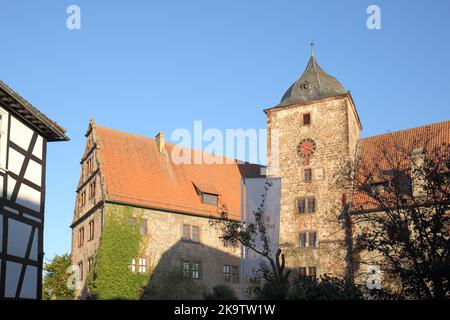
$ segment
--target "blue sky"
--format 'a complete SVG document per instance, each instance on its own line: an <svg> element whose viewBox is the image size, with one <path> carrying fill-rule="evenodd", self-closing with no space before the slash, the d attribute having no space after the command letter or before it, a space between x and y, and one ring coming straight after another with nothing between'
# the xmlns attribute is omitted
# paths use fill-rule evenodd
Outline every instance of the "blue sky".
<svg viewBox="0 0 450 320"><path fill-rule="evenodd" d="M339 79L352 93L364 128L363 137L450 119L450 4L448 0L422 1L347 1L325 0L307 1L227 0L103 1L74 0L70 1L56 0L42 1L2 0L0 19L2 42L0 49L0 78L46 114L66 128L72 140L67 143L53 143L49 145L48 160L45 241L46 258L69 251L71 235L69 227L74 209L75 189L80 173L79 161L83 151L84 134L91 115L99 124L152 137L159 131L169 133L178 128L192 129L194 120L202 120L204 128L265 128L266 121L263 109L277 104L284 92L305 68L309 55L309 44L313 38L316 43L316 56L322 68ZM367 8L372 3L381 7L382 30L370 30L366 28ZM81 9L81 30L66 29L67 7L76 3Z"/></svg>

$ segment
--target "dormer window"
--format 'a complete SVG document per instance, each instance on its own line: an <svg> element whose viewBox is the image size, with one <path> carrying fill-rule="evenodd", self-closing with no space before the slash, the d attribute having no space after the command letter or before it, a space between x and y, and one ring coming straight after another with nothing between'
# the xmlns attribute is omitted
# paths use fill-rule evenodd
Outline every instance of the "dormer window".
<svg viewBox="0 0 450 320"><path fill-rule="evenodd" d="M202 193L202 202L206 204L215 205L217 206L218 204L218 195L205 193Z"/></svg>
<svg viewBox="0 0 450 320"><path fill-rule="evenodd" d="M217 206L218 204L219 193L210 183L193 182L193 184L201 202L205 204Z"/></svg>

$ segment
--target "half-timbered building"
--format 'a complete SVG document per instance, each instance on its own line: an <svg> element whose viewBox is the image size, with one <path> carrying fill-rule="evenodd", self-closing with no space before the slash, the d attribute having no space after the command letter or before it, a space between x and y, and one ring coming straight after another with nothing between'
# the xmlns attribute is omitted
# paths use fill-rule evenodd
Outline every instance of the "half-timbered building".
<svg viewBox="0 0 450 320"><path fill-rule="evenodd" d="M0 81L0 249L0 299L40 299L41 291L43 260L43 238L45 195L46 157L47 142L68 140L64 129L43 114L15 92L4 83Z"/></svg>

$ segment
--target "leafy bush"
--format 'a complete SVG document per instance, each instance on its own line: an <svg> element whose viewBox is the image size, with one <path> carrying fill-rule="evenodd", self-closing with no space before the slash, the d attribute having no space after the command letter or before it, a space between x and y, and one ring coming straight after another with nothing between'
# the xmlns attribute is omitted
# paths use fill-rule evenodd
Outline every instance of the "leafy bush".
<svg viewBox="0 0 450 320"><path fill-rule="evenodd" d="M362 288L357 285L348 283L340 278L332 277L325 275L318 279L307 277L299 277L291 284L287 299L292 300L361 300L364 298Z"/></svg>
<svg viewBox="0 0 450 320"><path fill-rule="evenodd" d="M143 293L141 299L146 300L194 300L202 298L206 289L203 283L198 280L183 277L180 269L174 268L163 273L159 273L157 277L153 277L148 284Z"/></svg>
<svg viewBox="0 0 450 320"><path fill-rule="evenodd" d="M212 292L205 293L204 298L206 300L237 300L238 298L236 295L234 290L230 287L226 285L220 285L213 287Z"/></svg>

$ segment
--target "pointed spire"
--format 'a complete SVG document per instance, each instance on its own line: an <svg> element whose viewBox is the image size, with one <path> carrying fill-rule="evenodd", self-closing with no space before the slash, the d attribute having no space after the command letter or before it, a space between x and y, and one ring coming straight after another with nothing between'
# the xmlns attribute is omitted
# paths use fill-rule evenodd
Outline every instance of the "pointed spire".
<svg viewBox="0 0 450 320"><path fill-rule="evenodd" d="M311 48L311 54L310 54L313 59L314 57L314 48L315 44L313 40L310 44Z"/></svg>
<svg viewBox="0 0 450 320"><path fill-rule="evenodd" d="M300 77L286 92L283 96L279 105L277 106L283 106L300 103L311 100L315 100L323 98L330 97L342 94L346 92L346 90L338 80L322 70L316 60L314 51L315 43L313 40L310 44L311 55L306 68Z"/></svg>

